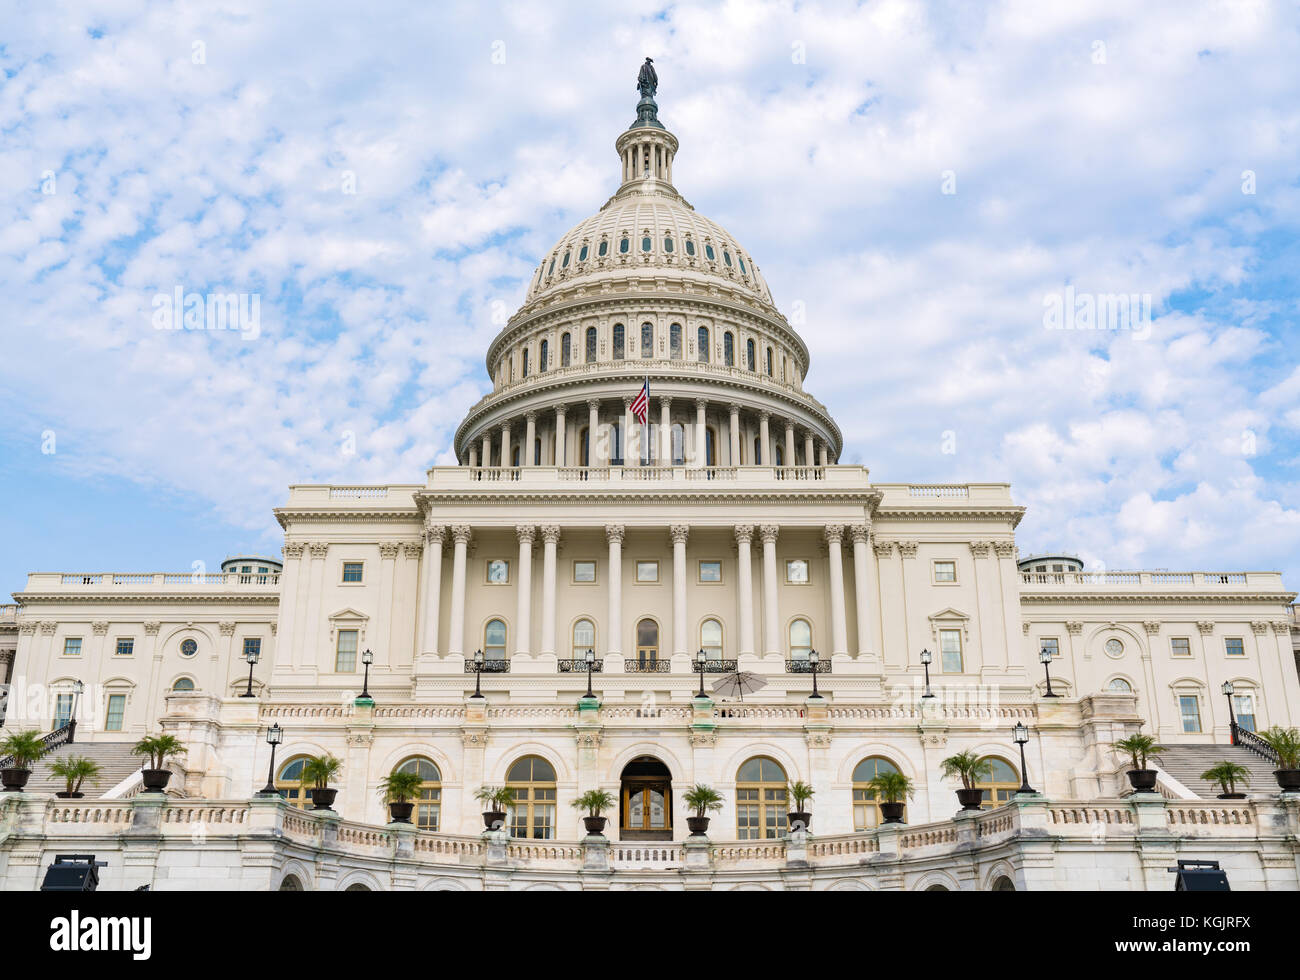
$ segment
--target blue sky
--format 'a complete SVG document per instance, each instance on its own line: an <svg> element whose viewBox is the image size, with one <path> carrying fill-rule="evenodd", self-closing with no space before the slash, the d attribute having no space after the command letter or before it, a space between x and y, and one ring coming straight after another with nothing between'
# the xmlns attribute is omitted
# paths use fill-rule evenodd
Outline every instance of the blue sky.
<svg viewBox="0 0 1300 980"><path fill-rule="evenodd" d="M429 463L449 461L453 427L488 386L481 357L547 247L609 197L619 175L612 141L634 116L636 68L647 53L656 59L661 117L682 141L674 176L684 196L746 245L813 353L808 389L831 407L846 434L845 460L866 463L877 481L1007 480L1029 511L1018 536L1022 552L1069 548L1097 567L1278 568L1300 583L1300 370L1296 353L1300 132L1300 14L1291 3L833 3L607 4L20 3L0 49L0 281L6 301L0 373L1 591L21 588L26 571L183 570L247 549L277 554L282 538L271 514L292 482L418 482ZM153 298L175 290L255 294L261 303L258 333L155 330ZM1141 331L1046 330L1045 298L1075 293L1150 295L1155 318Z"/></svg>

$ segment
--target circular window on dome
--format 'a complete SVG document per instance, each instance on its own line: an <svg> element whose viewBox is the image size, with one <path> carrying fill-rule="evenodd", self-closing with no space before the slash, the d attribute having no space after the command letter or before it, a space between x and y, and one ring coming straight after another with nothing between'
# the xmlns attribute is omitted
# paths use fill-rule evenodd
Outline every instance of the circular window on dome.
<svg viewBox="0 0 1300 980"><path fill-rule="evenodd" d="M1124 653L1124 645L1120 639L1112 638L1106 641L1104 645L1105 654L1113 658L1118 658Z"/></svg>
<svg viewBox="0 0 1300 980"><path fill-rule="evenodd" d="M570 260L570 251L565 251L561 264L561 268L567 268Z"/></svg>
<svg viewBox="0 0 1300 980"><path fill-rule="evenodd" d="M588 247L584 244L581 249L579 254L578 261L581 262L586 261L588 256Z"/></svg>
<svg viewBox="0 0 1300 980"><path fill-rule="evenodd" d="M707 259L711 261L715 261L715 254L712 246L706 243L705 248L705 254Z"/></svg>
<svg viewBox="0 0 1300 980"><path fill-rule="evenodd" d="M643 252L650 252L652 248L652 239L648 236L643 237L641 245Z"/></svg>
<svg viewBox="0 0 1300 980"><path fill-rule="evenodd" d="M607 254L608 248L608 242L603 240L599 243L598 252L599 256L603 257Z"/></svg>
<svg viewBox="0 0 1300 980"><path fill-rule="evenodd" d="M685 251L688 256L695 256L695 246L694 241L688 238L685 242Z"/></svg>
<svg viewBox="0 0 1300 980"><path fill-rule="evenodd" d="M193 657L197 652L197 642L193 639L184 639L180 645L180 652L183 657Z"/></svg>
<svg viewBox="0 0 1300 980"><path fill-rule="evenodd" d="M723 255L725 264L729 267L732 265L732 260L730 255L728 251L724 250Z"/></svg>
<svg viewBox="0 0 1300 980"><path fill-rule="evenodd" d="M620 242L619 249L621 253L627 253L630 248L630 241L628 237L623 237Z"/></svg>
<svg viewBox="0 0 1300 980"><path fill-rule="evenodd" d="M674 245L673 244L673 239L670 237L665 237L664 242L664 246L665 252L669 253L673 252Z"/></svg>

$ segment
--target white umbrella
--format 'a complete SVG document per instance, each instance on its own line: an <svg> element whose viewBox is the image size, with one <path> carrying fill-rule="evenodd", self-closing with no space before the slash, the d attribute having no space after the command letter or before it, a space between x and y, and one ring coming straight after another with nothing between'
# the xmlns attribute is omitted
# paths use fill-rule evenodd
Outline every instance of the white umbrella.
<svg viewBox="0 0 1300 980"><path fill-rule="evenodd" d="M751 693L760 689L766 685L766 681L760 676L752 672L744 672L738 671L727 675L712 683L711 687L714 693L724 696L735 696L742 700L745 693Z"/></svg>

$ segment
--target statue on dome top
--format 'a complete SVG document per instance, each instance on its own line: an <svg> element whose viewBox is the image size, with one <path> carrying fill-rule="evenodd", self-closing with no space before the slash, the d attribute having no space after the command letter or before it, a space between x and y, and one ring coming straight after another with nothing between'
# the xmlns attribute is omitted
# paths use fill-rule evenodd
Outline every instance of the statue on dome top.
<svg viewBox="0 0 1300 980"><path fill-rule="evenodd" d="M643 98L653 98L657 90L657 76L651 57L646 57L644 64L640 67L637 83L638 90Z"/></svg>

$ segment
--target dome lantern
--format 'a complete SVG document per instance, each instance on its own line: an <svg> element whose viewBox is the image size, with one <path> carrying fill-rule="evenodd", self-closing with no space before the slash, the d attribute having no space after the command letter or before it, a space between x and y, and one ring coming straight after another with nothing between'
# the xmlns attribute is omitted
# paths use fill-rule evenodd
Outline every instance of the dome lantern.
<svg viewBox="0 0 1300 980"><path fill-rule="evenodd" d="M657 104L654 98L657 88L657 77L651 59L647 57L641 68L637 84L641 97L637 105L637 118L615 143L622 167L621 185L641 181L664 183L672 187L672 161L679 145L676 137L666 129L657 117Z"/></svg>

